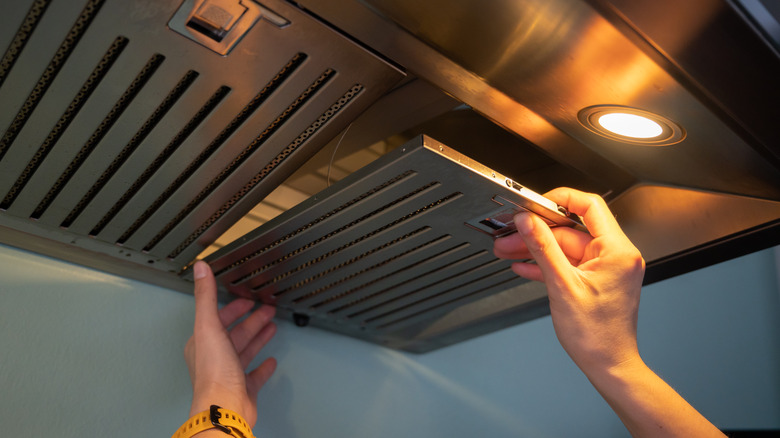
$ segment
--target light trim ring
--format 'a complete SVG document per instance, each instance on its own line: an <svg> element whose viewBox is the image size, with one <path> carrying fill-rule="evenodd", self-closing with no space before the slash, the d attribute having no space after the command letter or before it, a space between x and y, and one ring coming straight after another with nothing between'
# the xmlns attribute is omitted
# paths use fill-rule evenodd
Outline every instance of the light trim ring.
<svg viewBox="0 0 780 438"><path fill-rule="evenodd" d="M676 144L682 141L686 135L685 131L677 124L669 119L647 111L631 107L615 105L598 105L585 108L578 113L578 119L581 124L590 131L608 139L631 144L651 146L666 146ZM619 119L618 115L624 115L623 121L631 121L638 122L648 130L629 135L629 131L625 130L625 125L620 125L608 122L615 122ZM605 127L599 122L605 118Z"/></svg>

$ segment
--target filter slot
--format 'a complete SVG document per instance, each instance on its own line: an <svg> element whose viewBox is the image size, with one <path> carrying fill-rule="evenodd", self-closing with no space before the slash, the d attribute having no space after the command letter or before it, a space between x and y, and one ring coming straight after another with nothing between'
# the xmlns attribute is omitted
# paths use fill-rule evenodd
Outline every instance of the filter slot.
<svg viewBox="0 0 780 438"><path fill-rule="evenodd" d="M363 314L362 325L376 325L380 321L393 315L434 300L459 290L471 291L474 284L504 273L511 273L509 268L501 267L499 261L493 260L484 263L458 275L453 276L445 282L441 282L435 290L428 290L424 295L416 295L411 292L388 301L372 309L373 315L370 311ZM491 267L493 270L478 277L474 278L481 271L489 270ZM493 287L496 283L492 283L484 288ZM514 275L511 279L517 279ZM495 269L498 265L499 269Z"/></svg>
<svg viewBox="0 0 780 438"><path fill-rule="evenodd" d="M448 262L459 263L463 260L470 260L483 254L483 250L464 256L463 252L469 250L472 246L468 241L460 244L447 248L420 261L412 267L402 269L398 272L406 272L404 276L398 278L389 286L385 284L378 284L373 288L355 288L331 296L311 306L334 317L336 312L328 309L340 304L347 298L351 299L350 304L341 306L342 310L365 301L375 299L386 299L393 294L393 290L399 288L405 289L405 285L416 281L440 269ZM345 319L351 318L349 314Z"/></svg>
<svg viewBox="0 0 780 438"><path fill-rule="evenodd" d="M0 61L0 86L1 88L6 78L25 46L30 37L39 23L44 13L52 0L36 0L33 3L9 46ZM2 151L0 151L0 158L2 158Z"/></svg>
<svg viewBox="0 0 780 438"><path fill-rule="evenodd" d="M118 37L111 45L89 77L84 83L58 121L5 196L0 205L0 209L8 210L14 201L29 181L32 176L61 137L86 102L108 72L129 42L126 37Z"/></svg>
<svg viewBox="0 0 780 438"><path fill-rule="evenodd" d="M383 289L365 294L359 297L354 297L347 303L339 303L335 302L346 294L332 297L324 302L318 303L315 307L325 306L321 311L340 317L340 313L350 311L344 318L353 318L371 311L385 304L398 294L406 295L416 293L469 270L469 265L482 258L487 253L484 251L479 251L461 257L460 253L444 254L438 257L427 261L425 265L421 264L417 266L419 274L402 282ZM454 270L457 274L448 274ZM403 292L411 290L414 292Z"/></svg>
<svg viewBox="0 0 780 438"><path fill-rule="evenodd" d="M124 244L182 185L205 163L208 159L265 101L274 91L278 89L285 80L303 63L307 55L298 52L277 74L237 115L220 133L190 164L149 206L137 219L117 240L116 244ZM146 248L150 247L148 242Z"/></svg>
<svg viewBox="0 0 780 438"><path fill-rule="evenodd" d="M257 250L249 254L242 257L223 268L216 270L215 276L221 276L231 270L243 265L253 259L263 254L306 231L329 218L339 213L384 190L389 188L415 174L413 171L407 171L398 175L346 202L311 221L301 226ZM230 280L232 284L237 284L261 272L262 268L260 268L243 275L236 280Z"/></svg>
<svg viewBox="0 0 780 438"><path fill-rule="evenodd" d="M118 120L136 96L151 78L165 59L162 55L156 54L149 60L103 120L86 143L80 150L69 165L40 202L31 215L31 219L39 219L60 192L111 128Z"/></svg>
<svg viewBox="0 0 780 438"><path fill-rule="evenodd" d="M459 306L471 299L476 299L481 295L504 289L511 287L513 283L518 283L518 278L506 269L484 277L484 279L489 279L503 274L507 277L488 285L477 289L470 289L466 294L455 297L445 302L415 312L390 321L376 327L377 330L398 330L404 326L412 324L421 320L434 318L441 314ZM433 296L414 304L422 304L426 301L441 297L452 291L463 288L462 287L449 290L435 297ZM469 284L471 285L483 279L479 279ZM398 312L400 312L407 309L399 309ZM410 305L408 308L414 307L414 305Z"/></svg>
<svg viewBox="0 0 780 438"><path fill-rule="evenodd" d="M73 222L83 211L87 205L105 185L108 181L125 162L130 156L145 139L192 84L198 76L197 72L190 70L184 76L176 86L171 91L128 143L117 155L112 162L88 191L81 199L61 224L61 227L68 228Z"/></svg>
<svg viewBox="0 0 780 438"><path fill-rule="evenodd" d="M407 258L414 254L446 242L452 237L447 235L443 235L402 252L373 265L341 278L336 281L305 294L292 300L295 304L299 304L303 301L308 300L336 286L342 285L354 279L358 279L374 271L387 266L392 267L397 260L402 265L402 259ZM356 291L413 268L420 261L411 259L404 267L380 276L349 290ZM274 297L276 298L297 288L298 286L293 287L274 293ZM468 244L462 244L455 247L456 248Z"/></svg>
<svg viewBox="0 0 780 438"><path fill-rule="evenodd" d="M423 227L401 235L354 256L348 259L344 257L340 258L334 256L341 248L322 255L317 258L306 263L289 272L285 272L261 284L254 286L250 284L253 291L258 292L264 295L263 290L266 286L271 286L270 293L274 289L284 288L285 284L280 282L292 274L317 263L327 260L329 262L320 267L321 271L302 280L296 281L292 287L298 288L322 278L327 275L359 262L367 263L364 259L389 249L396 245L403 244L407 246L414 244L413 241L422 237L431 228ZM295 278L291 278L287 283L297 280Z"/></svg>
<svg viewBox="0 0 780 438"><path fill-rule="evenodd" d="M362 91L363 85L356 84L336 102L292 142L286 147L238 192L236 193L172 252L167 256L172 259L180 254L242 198L262 181L288 157L294 153L297 149L321 127L326 123ZM255 148L264 142L272 133L263 133L254 141L259 144L251 147Z"/></svg>
<svg viewBox="0 0 780 438"><path fill-rule="evenodd" d="M254 271L251 275L256 275L276 265L293 258L315 246L321 243L329 240L340 234L377 215L382 213L406 200L437 186L438 182L431 182L390 202L384 204L378 208L340 227L311 241L295 250L285 254L281 257L267 263Z"/></svg>
<svg viewBox="0 0 780 438"><path fill-rule="evenodd" d="M320 89L324 86L336 71L328 69L316 80L292 103L258 136L243 150L238 154L230 164L226 167L193 199L156 235L144 246L144 251L150 251L186 216L191 212L237 169L245 160L263 144L291 117ZM179 250L173 251L178 255ZM169 254L169 258L176 257Z"/></svg>
<svg viewBox="0 0 780 438"><path fill-rule="evenodd" d="M39 103L84 34L105 0L90 0L86 5L60 46L25 102L0 140L0 161L16 138Z"/></svg>
<svg viewBox="0 0 780 438"><path fill-rule="evenodd" d="M154 173L158 171L174 152L211 113L230 92L230 87L223 86L218 89L165 147L154 160L140 175L114 204L111 208L91 230L89 235L94 236L98 235L105 227L127 203L149 179Z"/></svg>

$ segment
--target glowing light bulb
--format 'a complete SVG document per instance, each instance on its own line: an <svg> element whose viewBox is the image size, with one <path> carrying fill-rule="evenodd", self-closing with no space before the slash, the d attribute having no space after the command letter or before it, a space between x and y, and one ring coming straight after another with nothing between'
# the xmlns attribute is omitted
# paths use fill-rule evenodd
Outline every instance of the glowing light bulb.
<svg viewBox="0 0 780 438"><path fill-rule="evenodd" d="M638 115L623 113L610 113L599 116L598 121L599 125L611 132L623 136L632 138L647 139L660 136L663 132L663 127L658 123L648 118Z"/></svg>

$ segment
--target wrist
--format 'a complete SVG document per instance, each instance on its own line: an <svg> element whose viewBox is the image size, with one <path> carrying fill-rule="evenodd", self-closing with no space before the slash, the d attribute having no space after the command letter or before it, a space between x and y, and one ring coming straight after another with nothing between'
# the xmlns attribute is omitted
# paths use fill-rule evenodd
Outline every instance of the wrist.
<svg viewBox="0 0 780 438"><path fill-rule="evenodd" d="M204 411L209 410L212 405L216 405L235 412L248 420L250 416L244 409L245 405L244 400L234 395L232 391L223 390L219 388L210 388L206 390L198 390L194 391L190 412L190 417Z"/></svg>
<svg viewBox="0 0 780 438"><path fill-rule="evenodd" d="M596 366L592 365L588 367L581 368L587 377L597 389L612 387L621 387L629 385L633 382L642 379L648 372L653 373L643 360L637 353L622 360L605 365Z"/></svg>
<svg viewBox="0 0 780 438"><path fill-rule="evenodd" d="M564 348L571 358L584 374L590 378L601 378L618 377L623 374L635 371L640 367L645 366L643 360L639 354L638 347L634 339L613 339L608 342L601 342L590 339L580 339L574 344L574 348L568 349Z"/></svg>
<svg viewBox="0 0 780 438"><path fill-rule="evenodd" d="M195 414L188 420L173 434L172 438L192 438L193 436L206 437L230 436L236 438L254 438L251 427L240 414L216 405L211 405L209 409Z"/></svg>

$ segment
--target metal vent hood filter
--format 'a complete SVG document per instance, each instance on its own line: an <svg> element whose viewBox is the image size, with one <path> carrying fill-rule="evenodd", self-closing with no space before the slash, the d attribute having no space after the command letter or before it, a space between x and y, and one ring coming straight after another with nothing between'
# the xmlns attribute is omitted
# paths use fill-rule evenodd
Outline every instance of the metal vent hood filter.
<svg viewBox="0 0 780 438"><path fill-rule="evenodd" d="M443 0L21 0L6 3L0 16L0 242L183 291L190 291L187 266L205 251L224 247L209 258L227 289L280 306L280 315L396 348L423 352L550 313L541 286L516 279L490 253L491 239L465 228L456 215L482 206L472 203L457 173L424 170L394 149L424 133L540 193L562 184L601 194L647 261L646 284L780 243L780 131L776 127L780 57L775 29L780 15L770 1L704 0L495 0L488 2L454 2ZM610 107L655 115L679 129L667 145L627 143L593 129L590 110ZM278 215L294 202L272 203L285 193L315 197L273 222L281 234L271 236L243 220L263 208ZM366 164L341 190L327 189L322 169L340 178ZM340 160L371 150L340 171ZM389 151L389 161L368 162ZM469 292L456 286L474 283Z"/></svg>
<svg viewBox="0 0 780 438"><path fill-rule="evenodd" d="M545 288L516 276L510 268L511 262L495 258L492 252L494 236L503 228L513 228L512 217L526 205L519 185L428 137L418 137L207 257L220 283L231 293L273 305L300 323L310 324L392 347L415 351L426 351L448 343L438 339L448 332L443 328L453 324L460 328L459 336L465 336L462 325L475 315L451 316L451 312L488 297L502 302L502 311L545 307L547 302ZM561 213L557 221L574 224Z"/></svg>
<svg viewBox="0 0 780 438"><path fill-rule="evenodd" d="M179 289L188 288L177 276L198 254L404 75L398 70L284 1L220 1L98 0L78 1L30 0L5 3L0 21L0 48L5 48L0 65L0 228L3 242Z"/></svg>

